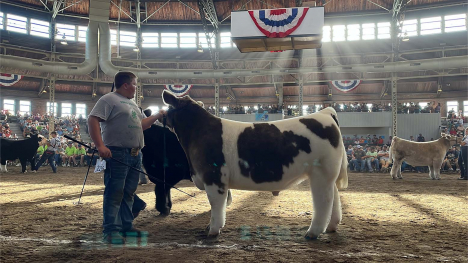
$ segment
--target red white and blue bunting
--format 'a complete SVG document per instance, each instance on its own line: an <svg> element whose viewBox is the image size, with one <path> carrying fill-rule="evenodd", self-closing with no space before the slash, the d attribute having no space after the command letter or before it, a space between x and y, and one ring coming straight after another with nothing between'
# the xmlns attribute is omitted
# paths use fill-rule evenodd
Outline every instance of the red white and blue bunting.
<svg viewBox="0 0 468 263"><path fill-rule="evenodd" d="M165 85L165 89L169 90L170 91L175 94L175 95L179 97L184 95L187 94L192 87L194 85Z"/></svg>
<svg viewBox="0 0 468 263"><path fill-rule="evenodd" d="M362 80L338 80L334 81L331 81L332 85L338 90L342 92L349 92L355 89L360 85L361 81Z"/></svg>
<svg viewBox="0 0 468 263"><path fill-rule="evenodd" d="M0 73L0 86L11 86L15 84L21 80L22 78L22 76L21 75L11 74Z"/></svg>
<svg viewBox="0 0 468 263"><path fill-rule="evenodd" d="M256 10L250 10L248 11L253 21L257 27L263 34L269 38L282 38L286 37L295 31L301 24L309 9L308 7L297 7L295 8L278 9Z"/></svg>

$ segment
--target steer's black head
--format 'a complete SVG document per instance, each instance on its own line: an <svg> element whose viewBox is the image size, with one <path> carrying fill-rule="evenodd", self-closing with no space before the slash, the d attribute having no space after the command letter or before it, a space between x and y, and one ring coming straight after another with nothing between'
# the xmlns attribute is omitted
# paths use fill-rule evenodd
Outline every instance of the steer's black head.
<svg viewBox="0 0 468 263"><path fill-rule="evenodd" d="M163 102L170 107L167 112L167 116L166 125L174 131L189 129L194 122L202 121L200 119L201 114L203 116L210 113L204 110L202 102L197 102L189 97L188 95L179 98L171 92L164 90L162 96Z"/></svg>

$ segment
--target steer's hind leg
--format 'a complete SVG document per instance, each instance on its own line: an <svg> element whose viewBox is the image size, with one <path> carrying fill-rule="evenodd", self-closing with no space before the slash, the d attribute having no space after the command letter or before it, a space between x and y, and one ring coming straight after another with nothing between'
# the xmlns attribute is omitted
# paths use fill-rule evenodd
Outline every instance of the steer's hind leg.
<svg viewBox="0 0 468 263"><path fill-rule="evenodd" d="M211 214L210 225L208 235L210 237L214 237L219 235L221 228L223 228L225 224L226 208L227 203L228 189L225 187L224 189L215 184L210 185L205 185L205 190L207 194L211 207Z"/></svg>
<svg viewBox="0 0 468 263"><path fill-rule="evenodd" d="M429 177L434 180L435 178L434 172L435 173L434 167L435 166L431 165L429 167L428 165L429 171Z"/></svg>
<svg viewBox="0 0 468 263"><path fill-rule="evenodd" d="M434 161L433 164L434 172L433 170L434 174L433 180L434 179L438 180L442 179L440 177L440 170L442 165L442 161L438 160L436 161Z"/></svg>
<svg viewBox="0 0 468 263"><path fill-rule="evenodd" d="M334 196L335 179L338 177L331 174L331 170L336 170L338 169L333 169L315 168L312 175L310 177L310 182L312 194L314 212L313 219L309 228L306 234L306 239L316 239L320 234L324 232L331 218ZM338 171L335 172L338 174Z"/></svg>
<svg viewBox="0 0 468 263"><path fill-rule="evenodd" d="M390 173L393 179L397 179L398 175L401 177L401 167L402 161L400 161L394 160L394 162Z"/></svg>
<svg viewBox="0 0 468 263"><path fill-rule="evenodd" d="M331 219L326 230L326 232L334 232L336 231L338 226L342 219L342 211L340 198L337 186L335 183L334 187L333 202L333 206L332 210Z"/></svg>

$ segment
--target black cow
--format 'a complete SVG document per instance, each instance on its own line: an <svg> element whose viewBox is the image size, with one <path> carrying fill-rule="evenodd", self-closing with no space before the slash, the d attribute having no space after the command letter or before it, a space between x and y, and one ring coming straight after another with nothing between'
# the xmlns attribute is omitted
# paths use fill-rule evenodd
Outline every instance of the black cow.
<svg viewBox="0 0 468 263"><path fill-rule="evenodd" d="M28 139L16 141L1 138L1 145L0 164L1 162L0 170L7 172L6 162L7 160L12 161L19 159L21 163L22 167L22 172L25 173L26 171L26 167L28 160L32 165L31 170L34 170L35 158L37 150L40 144L42 145L45 144L46 139L42 136L37 134L31 134L31 137Z"/></svg>
<svg viewBox="0 0 468 263"><path fill-rule="evenodd" d="M146 171L150 175L149 179L156 184L155 188L156 202L156 209L164 216L169 215L172 205L170 192L171 188L182 180L191 180L189 165L185 154L176 136L169 129L152 124L151 128L144 131L145 146L142 150L143 158L143 165ZM146 205L139 197L135 195L135 199L132 211L137 216L139 211L144 209ZM164 171L164 138L165 136L166 160L167 160L165 172ZM145 113L147 116L151 115L150 111L146 110ZM166 184L160 183L165 180Z"/></svg>

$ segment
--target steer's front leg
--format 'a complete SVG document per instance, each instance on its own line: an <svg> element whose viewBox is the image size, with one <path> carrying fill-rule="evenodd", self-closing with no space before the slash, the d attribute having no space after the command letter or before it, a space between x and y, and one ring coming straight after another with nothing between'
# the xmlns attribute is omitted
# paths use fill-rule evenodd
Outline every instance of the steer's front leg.
<svg viewBox="0 0 468 263"><path fill-rule="evenodd" d="M210 185L205 185L205 189L211 206L211 217L208 235L208 237L215 237L219 235L221 228L223 228L225 224L226 208L227 201L228 191L227 187L221 188L215 184Z"/></svg>

